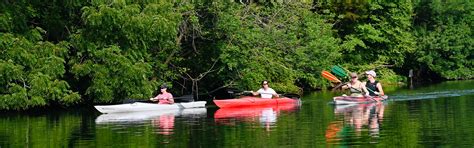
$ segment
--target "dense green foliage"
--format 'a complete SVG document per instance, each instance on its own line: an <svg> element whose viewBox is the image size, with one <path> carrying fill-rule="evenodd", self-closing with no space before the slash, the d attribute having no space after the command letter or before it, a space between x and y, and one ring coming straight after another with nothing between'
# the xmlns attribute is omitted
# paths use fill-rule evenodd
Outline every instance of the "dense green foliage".
<svg viewBox="0 0 474 148"><path fill-rule="evenodd" d="M38 30L32 29L33 35L37 34L38 40L29 40L22 36L16 36L8 33L0 34L0 49L1 53L0 58L0 93L0 109L23 109L36 106L41 106L53 103L59 103L63 105L70 105L79 101L80 95L71 91L67 82L61 79L65 72L65 56L67 56L67 49L65 43L51 44L53 43L39 41L41 37Z"/></svg>
<svg viewBox="0 0 474 148"><path fill-rule="evenodd" d="M375 68L381 80L388 83L404 81L407 70L414 69L416 78L429 79L473 79L473 2L468 1L454 2L362 2L354 3L304 2L284 3L267 1L263 2L215 2L99 0L86 2L69 2L57 1L49 3L21 1L1 1L0 6L0 109L24 109L52 105L63 106L86 103L106 103L119 102L125 99L146 99L154 95L159 85L165 83L171 86L172 92L177 95L190 93L207 94L224 87L233 87L245 90L256 90L262 80L269 80L273 88L280 92L294 92L325 88L329 84L320 75L321 70L329 69L331 65L340 65L351 71L361 72Z"/></svg>
<svg viewBox="0 0 474 148"><path fill-rule="evenodd" d="M66 106L74 104L80 101L80 95L70 90L70 85L63 79L66 73L65 64L68 53L68 42L53 43L48 41L44 41L43 36L46 30L33 26L29 26L30 21L37 14L31 5L26 3L18 2L17 5L0 5L1 11L5 11L0 14L0 96L0 109L6 109L17 110L49 105L58 104Z"/></svg>
<svg viewBox="0 0 474 148"><path fill-rule="evenodd" d="M217 21L217 33L221 38L217 44L221 51L219 58L225 65L224 69L217 74L225 76L225 80L237 80L237 84L243 88L254 89L259 86L260 81L267 79L271 82L273 87L281 91L296 91L299 89L294 85L297 81L304 84L300 86L308 86L314 88L325 84L320 78L319 73L324 67L329 67L341 55L338 53L339 47L339 40L333 36L330 24L325 23L317 14L311 12L309 6L304 4L295 5L291 4L285 5L279 5L274 7L268 8L261 6L244 6L235 4L225 6L224 10L217 8L216 12L220 20Z"/></svg>
<svg viewBox="0 0 474 148"><path fill-rule="evenodd" d="M432 2L433 3L421 4L418 9L421 13L419 17L415 20L417 32L416 32L418 44L416 55L413 57L420 65L410 65L413 66L425 67L430 70L438 74L442 77L448 79L470 79L474 78L474 72L473 68L474 64L474 40L473 36L474 24L474 18L473 14L474 10L474 2L454 2L450 3Z"/></svg>
<svg viewBox="0 0 474 148"><path fill-rule="evenodd" d="M166 69L165 59L177 48L175 41L177 34L177 29L180 18L179 12L168 3L158 4L152 4L141 6L137 4L129 5L121 3L114 3L110 6L105 5L89 6L82 8L83 12L82 16L83 26L71 38L73 56L69 62L72 66L72 72L79 83L88 82L82 89L86 89L84 94L96 102L108 102L119 101L127 97L138 98L145 98L150 97L155 89L157 80L152 80L154 73L161 78L158 80L169 77L174 77Z"/></svg>

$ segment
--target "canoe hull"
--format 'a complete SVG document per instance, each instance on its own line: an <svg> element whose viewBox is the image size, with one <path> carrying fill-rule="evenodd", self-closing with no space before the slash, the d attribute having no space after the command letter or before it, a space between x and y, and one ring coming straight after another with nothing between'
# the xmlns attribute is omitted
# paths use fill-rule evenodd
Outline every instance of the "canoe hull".
<svg viewBox="0 0 474 148"><path fill-rule="evenodd" d="M298 103L300 99L293 99L285 97L281 98L267 99L258 98L260 97L245 96L238 99L215 100L214 101L214 102L218 107L223 108L234 108L239 107L258 106L269 106L287 104L291 104Z"/></svg>
<svg viewBox="0 0 474 148"><path fill-rule="evenodd" d="M367 103L378 102L386 100L388 97L389 96L384 96L380 97L376 96L372 97L360 97L342 96L336 96L338 97L334 97L333 100L334 104L338 105L343 104L356 104Z"/></svg>
<svg viewBox="0 0 474 148"><path fill-rule="evenodd" d="M167 104L147 103L136 102L134 103L129 104L109 105L100 105L94 106L99 112L104 113L113 113L134 112L150 111L171 110L183 109L192 108L200 108L205 107L206 101L199 101L195 102L189 102L183 103Z"/></svg>

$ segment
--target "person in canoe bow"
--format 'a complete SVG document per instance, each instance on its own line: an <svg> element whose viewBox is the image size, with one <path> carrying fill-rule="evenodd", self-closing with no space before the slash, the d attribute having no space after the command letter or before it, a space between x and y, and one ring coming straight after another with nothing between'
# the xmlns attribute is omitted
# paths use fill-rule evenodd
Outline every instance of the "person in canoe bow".
<svg viewBox="0 0 474 148"><path fill-rule="evenodd" d="M256 92L251 91L251 93L255 96L257 95L261 95L261 98L267 99L271 99L273 96L278 98L280 96L271 88L270 88L267 80L263 80L261 84L262 84L262 88L261 88Z"/></svg>
<svg viewBox="0 0 474 148"><path fill-rule="evenodd" d="M174 102L174 101L173 97L171 93L167 92L167 87L168 89L167 84L166 86L165 84L160 87L161 94L160 94L153 98L150 98L151 101L159 101L158 105L159 104L173 104Z"/></svg>
<svg viewBox="0 0 474 148"><path fill-rule="evenodd" d="M375 80L376 75L375 71L371 70L364 73L367 75L368 81L363 84L369 91L370 96L383 96L385 95L381 84L379 81Z"/></svg>
<svg viewBox="0 0 474 148"><path fill-rule="evenodd" d="M349 90L351 94L350 96L355 97L363 97L365 93L366 97L367 95L368 97L369 93L365 86L364 87L363 83L358 80L358 75L355 73L350 73L351 81L347 84L343 86L342 85L342 89L349 89Z"/></svg>

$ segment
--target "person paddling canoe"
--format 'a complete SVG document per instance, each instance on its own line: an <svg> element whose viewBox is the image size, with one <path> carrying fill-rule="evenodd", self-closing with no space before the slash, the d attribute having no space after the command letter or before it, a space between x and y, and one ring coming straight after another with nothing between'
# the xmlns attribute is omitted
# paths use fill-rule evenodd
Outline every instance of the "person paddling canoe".
<svg viewBox="0 0 474 148"><path fill-rule="evenodd" d="M165 84L160 87L161 94L160 94L153 98L150 98L151 101L159 101L158 105L159 104L173 104L174 102L174 101L173 97L171 93L167 92L167 87L168 89L167 84L166 86Z"/></svg>
<svg viewBox="0 0 474 148"><path fill-rule="evenodd" d="M383 96L385 95L381 84L379 81L375 80L376 75L375 71L371 70L364 73L367 75L368 81L363 84L369 91L370 96Z"/></svg>
<svg viewBox="0 0 474 148"><path fill-rule="evenodd" d="M271 99L273 96L278 98L280 96L271 88L270 88L267 80L263 80L265 81L262 81L262 88L261 88L256 92L251 91L251 92L254 96L257 95L261 95L261 98L267 99Z"/></svg>
<svg viewBox="0 0 474 148"><path fill-rule="evenodd" d="M358 80L358 76L357 73L350 73L351 81L347 84L343 86L342 85L342 89L349 89L350 93L351 93L350 96L355 97L363 97L364 93L367 97L369 94L368 90L364 87L363 83Z"/></svg>

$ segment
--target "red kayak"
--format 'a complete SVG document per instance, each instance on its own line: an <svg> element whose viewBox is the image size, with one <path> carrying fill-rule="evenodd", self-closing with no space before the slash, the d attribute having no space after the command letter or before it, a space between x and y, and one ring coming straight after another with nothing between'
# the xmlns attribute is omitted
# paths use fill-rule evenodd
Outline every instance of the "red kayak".
<svg viewBox="0 0 474 148"><path fill-rule="evenodd" d="M378 102L386 100L389 97L387 96L380 96L360 97L342 96L338 96L333 98L334 104L338 105L339 104L354 104L367 103Z"/></svg>
<svg viewBox="0 0 474 148"><path fill-rule="evenodd" d="M287 112L293 111L297 109L299 105L299 101L294 103L288 103L276 105L252 106L235 108L237 107L231 108L222 108L216 111L214 115L214 118L218 119L223 118L237 118L256 117L261 116L262 113L266 110L272 110L277 112L284 111L289 111Z"/></svg>
<svg viewBox="0 0 474 148"><path fill-rule="evenodd" d="M250 106L270 106L274 105L293 104L299 102L299 99L292 99L287 97L268 99L264 99L257 97L249 96L245 96L238 99L215 100L214 101L214 102L218 107L223 108L245 107Z"/></svg>

